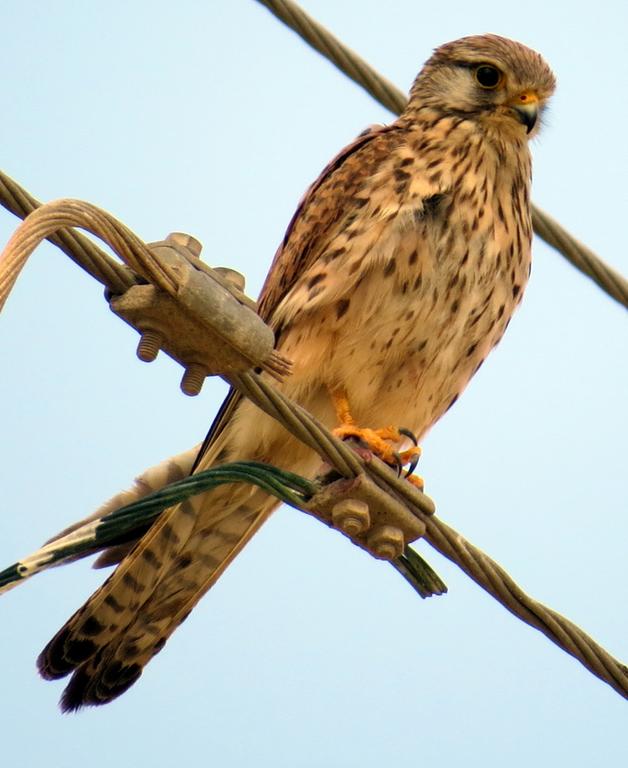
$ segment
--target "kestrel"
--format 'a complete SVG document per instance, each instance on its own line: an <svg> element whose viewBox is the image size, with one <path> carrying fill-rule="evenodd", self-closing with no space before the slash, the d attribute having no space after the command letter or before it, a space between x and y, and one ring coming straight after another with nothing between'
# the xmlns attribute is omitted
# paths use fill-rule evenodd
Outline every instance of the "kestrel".
<svg viewBox="0 0 628 768"><path fill-rule="evenodd" d="M279 351L294 362L293 374L282 384L283 391L340 434L360 433L359 427L387 428L377 433L393 449L403 436L387 425L404 425L420 438L451 407L504 332L524 290L530 272L531 224L529 201L531 162L527 141L537 133L540 116L556 82L541 55L516 42L493 35L467 37L437 48L415 80L404 112L391 125L371 128L346 147L325 169L303 197L275 257L260 297L259 312L275 331ZM275 508L278 501L254 487L231 484L167 510L134 548L110 553L109 561L123 561L98 591L68 621L40 654L39 669L47 680L73 674L61 701L64 710L105 703L120 695L139 678L145 666ZM198 468L241 459L264 461L311 477L321 460L251 403L231 392L214 423Z"/></svg>

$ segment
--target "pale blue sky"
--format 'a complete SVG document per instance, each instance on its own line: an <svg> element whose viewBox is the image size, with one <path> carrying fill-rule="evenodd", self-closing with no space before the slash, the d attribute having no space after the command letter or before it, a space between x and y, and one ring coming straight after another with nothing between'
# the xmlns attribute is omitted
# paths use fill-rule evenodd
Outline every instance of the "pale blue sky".
<svg viewBox="0 0 628 768"><path fill-rule="evenodd" d="M306 516L284 508L276 514L126 695L108 707L62 717L55 706L62 686L38 680L33 661L44 643L104 577L84 562L42 575L0 600L2 762L27 766L170 766L190 762L220 766L378 766L396 763L445 766L620 765L627 759L625 701L533 630L516 620L438 554L420 546L451 588L447 597L420 602L398 575ZM1 167L42 200L75 196L103 206L150 242L173 230L188 231L204 242L206 261L246 272L250 294L256 293L299 197L330 157L368 124L392 118L252 0L97 2L4 2L0 6L2 82ZM535 242L533 276L523 305L502 343L465 394L425 442L421 471L442 518L496 558L530 593L578 623L619 657L628 655L626 450L628 371L626 313L540 241ZM147 367L134 358L135 335L109 312L98 287L57 250L45 245L32 258L2 316L3 485L0 566L7 565L123 487L143 468L200 440L221 398L222 385L211 381L198 399L188 399L177 390L181 371L167 358ZM407 0L312 0L304 6L405 91L434 46L463 35L490 31L519 39L544 53L560 83L543 135L535 144L534 199L608 261L627 274L626 241L626 3L450 1L446 6ZM0 241L7 241L17 221L0 210Z"/></svg>

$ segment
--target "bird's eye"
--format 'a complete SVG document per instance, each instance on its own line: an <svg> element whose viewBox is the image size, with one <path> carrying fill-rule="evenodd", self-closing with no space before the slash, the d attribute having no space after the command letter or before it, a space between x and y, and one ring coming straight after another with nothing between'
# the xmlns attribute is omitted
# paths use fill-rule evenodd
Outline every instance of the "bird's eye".
<svg viewBox="0 0 628 768"><path fill-rule="evenodd" d="M475 79L480 86L485 89L494 89L498 87L502 80L502 74L500 70L493 65L485 64L481 64L475 68Z"/></svg>

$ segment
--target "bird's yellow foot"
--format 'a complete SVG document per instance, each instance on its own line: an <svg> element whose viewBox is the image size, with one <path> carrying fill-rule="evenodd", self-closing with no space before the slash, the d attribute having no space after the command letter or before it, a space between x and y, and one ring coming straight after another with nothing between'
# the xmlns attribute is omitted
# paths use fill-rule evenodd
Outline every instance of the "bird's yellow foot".
<svg viewBox="0 0 628 768"><path fill-rule="evenodd" d="M397 469L399 476L404 465L409 465L404 475L411 483L422 491L424 486L422 478L412 475L422 452L415 436L411 431L403 428L386 427L378 429L362 428L357 426L352 416L347 395L343 388L330 389L330 394L340 426L333 430L333 434L341 439L354 438L363 443L371 453L377 456L384 462ZM390 443L398 444L408 439L414 444L412 448L400 452Z"/></svg>
<svg viewBox="0 0 628 768"><path fill-rule="evenodd" d="M415 486L419 491L424 492L424 481L421 476L412 474L413 475L407 475L406 478L409 482Z"/></svg>
<svg viewBox="0 0 628 768"><path fill-rule="evenodd" d="M375 455L387 464L397 469L399 475L404 466L408 465L404 476L422 491L424 483L420 477L412 475L422 452L414 436L409 430L390 427L377 429L361 428L349 423L344 423L343 425L333 430L333 434L341 439L355 438L361 442ZM403 451L397 451L394 444L401 442L408 438L414 443L413 447Z"/></svg>

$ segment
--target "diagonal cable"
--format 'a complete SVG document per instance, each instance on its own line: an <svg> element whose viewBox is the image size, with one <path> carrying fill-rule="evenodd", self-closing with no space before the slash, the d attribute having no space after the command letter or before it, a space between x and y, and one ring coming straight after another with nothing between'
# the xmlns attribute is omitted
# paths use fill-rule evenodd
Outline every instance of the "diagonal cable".
<svg viewBox="0 0 628 768"><path fill-rule="evenodd" d="M610 685L621 695L628 698L628 669L572 622L528 596L497 563L434 515L434 504L429 498L378 460L367 461L319 424L305 409L290 400L255 372L232 373L227 377L238 390L288 429L291 433L310 446L342 476L349 478L365 473L386 493L403 503L425 526L425 540L457 565L478 584L516 616L545 634L553 642L580 661L588 670ZM127 264L132 264L149 278L164 284L164 290L176 289L176 273L153 263L154 257L132 231L92 205L75 201L62 200L42 206L20 226L9 243L0 266L7 267L4 282L0 278L0 286L7 295L27 255L32 249L36 240L51 234L52 226L65 227L79 224L106 241ZM392 563L423 597L422 588L431 583L430 568L416 552L407 547L404 555ZM51 548L46 546L26 561L16 563L0 575L5 588L48 565ZM91 518L86 521L88 535L96 534L97 519ZM72 538L69 551L53 554L73 557L76 541ZM68 532L70 536L78 530L74 525Z"/></svg>

